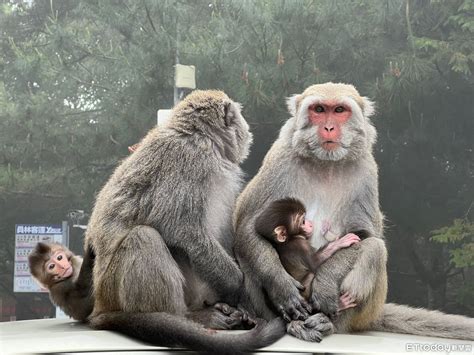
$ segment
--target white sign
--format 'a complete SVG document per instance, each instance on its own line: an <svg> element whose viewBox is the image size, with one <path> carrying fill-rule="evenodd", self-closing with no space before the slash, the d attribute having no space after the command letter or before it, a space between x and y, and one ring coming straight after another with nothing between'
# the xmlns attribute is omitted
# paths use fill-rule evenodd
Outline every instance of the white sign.
<svg viewBox="0 0 474 355"><path fill-rule="evenodd" d="M172 110L170 109L159 109L157 113L157 125L159 126L163 126L169 119L171 115Z"/></svg>
<svg viewBox="0 0 474 355"><path fill-rule="evenodd" d="M28 256L38 242L43 242L50 243L54 242L63 244L67 241L63 237L64 228L60 225L43 225L17 224L15 227L15 256L14 279L14 292L48 292L47 289L41 288L35 280L32 277L29 271L28 260Z"/></svg>
<svg viewBox="0 0 474 355"><path fill-rule="evenodd" d="M196 88L195 73L195 66L190 65L175 64L175 86L178 88L183 88L194 89Z"/></svg>

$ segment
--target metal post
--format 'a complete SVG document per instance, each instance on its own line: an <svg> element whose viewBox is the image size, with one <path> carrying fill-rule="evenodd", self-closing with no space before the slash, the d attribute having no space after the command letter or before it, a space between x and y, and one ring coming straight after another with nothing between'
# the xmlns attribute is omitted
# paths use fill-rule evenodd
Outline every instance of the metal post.
<svg viewBox="0 0 474 355"><path fill-rule="evenodd" d="M177 20L176 29L177 33L176 34L176 41L175 60L175 67L177 63L178 65L179 63L179 51L180 35L179 20ZM175 105L180 101L179 94L179 90L176 86L176 71L175 69L174 86L174 105Z"/></svg>

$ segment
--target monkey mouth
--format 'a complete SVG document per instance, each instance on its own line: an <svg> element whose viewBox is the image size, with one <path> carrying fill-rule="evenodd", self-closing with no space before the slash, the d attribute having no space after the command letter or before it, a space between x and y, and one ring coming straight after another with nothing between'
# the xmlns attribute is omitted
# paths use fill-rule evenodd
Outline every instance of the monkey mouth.
<svg viewBox="0 0 474 355"><path fill-rule="evenodd" d="M65 279L71 276L73 272L73 269L71 265L70 267L65 270L61 276L62 279Z"/></svg>
<svg viewBox="0 0 474 355"><path fill-rule="evenodd" d="M323 149L330 151L335 150L340 147L340 143L335 141L324 141L322 144Z"/></svg>

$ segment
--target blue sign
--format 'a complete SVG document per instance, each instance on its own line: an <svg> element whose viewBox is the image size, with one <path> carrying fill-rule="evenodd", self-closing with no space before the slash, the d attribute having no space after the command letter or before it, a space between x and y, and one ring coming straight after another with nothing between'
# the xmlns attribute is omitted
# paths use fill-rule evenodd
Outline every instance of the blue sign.
<svg viewBox="0 0 474 355"><path fill-rule="evenodd" d="M14 292L47 292L47 290L41 287L32 277L29 271L28 260L28 256L38 242L53 243L59 243L63 244L67 241L63 238L64 233L62 225L52 225L18 224L15 227L15 257L14 280Z"/></svg>
<svg viewBox="0 0 474 355"><path fill-rule="evenodd" d="M16 224L15 227L16 231L16 235L23 234L40 234L44 235L51 234L62 234L62 226L60 225L43 225L23 224Z"/></svg>

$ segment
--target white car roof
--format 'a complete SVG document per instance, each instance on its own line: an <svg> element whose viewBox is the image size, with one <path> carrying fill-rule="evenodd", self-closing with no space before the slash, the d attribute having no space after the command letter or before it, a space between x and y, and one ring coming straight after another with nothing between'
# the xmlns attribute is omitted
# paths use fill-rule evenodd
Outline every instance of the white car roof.
<svg viewBox="0 0 474 355"><path fill-rule="evenodd" d="M1 355L43 353L59 353L63 352L76 353L111 352L119 351L127 353L148 351L153 352L170 350L167 348L151 346L138 341L110 331L95 331L85 325L66 319L43 319L35 320L0 323L0 351ZM365 332L356 334L335 334L324 338L321 343L313 343L302 341L288 335L269 347L259 350L260 352L285 353L324 353L347 354L406 354L410 352L418 355L423 353L452 354L472 354L474 342L470 341L456 340L377 332ZM433 347L437 347L435 352Z"/></svg>

